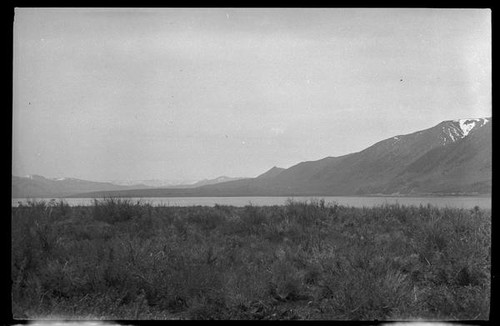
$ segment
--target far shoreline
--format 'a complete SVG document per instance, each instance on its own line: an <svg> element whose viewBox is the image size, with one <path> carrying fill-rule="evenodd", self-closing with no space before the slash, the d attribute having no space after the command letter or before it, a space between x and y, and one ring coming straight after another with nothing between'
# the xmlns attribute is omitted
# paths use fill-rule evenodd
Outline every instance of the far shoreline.
<svg viewBox="0 0 500 326"><path fill-rule="evenodd" d="M472 194L468 193L460 194L447 194L441 193L439 194L374 194L352 195L247 195L243 196L239 195L202 195L198 196L194 195L177 196L173 195L153 196L138 196L116 195L93 196L77 195L63 196L41 197L34 196L22 197L11 197L12 200L19 199L47 200L53 199L96 199L119 198L240 198L253 197L257 198L268 197L281 197L285 198L304 197L316 198L327 197L363 198L375 198L379 197L402 198L455 198L462 197L485 198L491 198L493 194Z"/></svg>

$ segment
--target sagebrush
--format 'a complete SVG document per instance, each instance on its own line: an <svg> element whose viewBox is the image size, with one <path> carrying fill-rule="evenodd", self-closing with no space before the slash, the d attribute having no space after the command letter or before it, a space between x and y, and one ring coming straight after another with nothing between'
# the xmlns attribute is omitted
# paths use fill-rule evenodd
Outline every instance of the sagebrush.
<svg viewBox="0 0 500 326"><path fill-rule="evenodd" d="M92 206L71 207L63 202L33 201L12 209L12 297L14 318L125 319L296 319L393 320L426 319L453 320L488 319L490 303L491 210L386 205L369 208L358 208L329 204L322 201L290 202L283 206L252 206L178 207L158 206L122 199L96 200Z"/></svg>

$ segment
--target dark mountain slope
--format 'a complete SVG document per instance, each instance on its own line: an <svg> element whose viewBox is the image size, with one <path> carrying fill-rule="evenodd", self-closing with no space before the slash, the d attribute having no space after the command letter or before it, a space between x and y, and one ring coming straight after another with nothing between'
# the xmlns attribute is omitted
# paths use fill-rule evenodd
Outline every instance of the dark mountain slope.
<svg viewBox="0 0 500 326"><path fill-rule="evenodd" d="M389 194L398 193L402 194L455 193L491 193L491 118L445 121L431 128L405 135L396 136L379 142L362 151L338 157L328 157L317 161L303 162L282 171L271 170L256 178L227 182L195 188L189 191L179 192L174 189L116 192L112 195L137 196L149 196L153 192L158 196L252 196L339 195ZM94 193L87 195L97 196L102 194Z"/></svg>
<svg viewBox="0 0 500 326"><path fill-rule="evenodd" d="M492 166L491 124L487 124L482 127L474 130L466 137L442 147L436 148L426 153L405 168L387 187L402 192L435 193L469 193L473 192L486 193L491 192Z"/></svg>
<svg viewBox="0 0 500 326"><path fill-rule="evenodd" d="M258 179L274 178L274 177L278 176L281 172L285 170L284 168L280 168L275 166L274 167L262 174L256 177Z"/></svg>
<svg viewBox="0 0 500 326"><path fill-rule="evenodd" d="M472 142L476 138L474 129L468 137L460 138L463 134L459 127L459 121L445 121L431 128L406 135L397 136L381 141L362 151L336 158L331 157L317 161L301 163L284 171L266 186L278 193L289 194L317 194L334 195L380 193L391 193L400 191L399 187L389 187L388 183L402 173L405 168L429 152L435 150L439 152L451 145L455 146L465 140ZM470 146L459 154L465 156L461 160L470 160L475 154ZM491 137L486 135L479 141L480 147L491 142ZM491 161L491 154L483 155L486 161ZM485 125L491 127L491 123Z"/></svg>

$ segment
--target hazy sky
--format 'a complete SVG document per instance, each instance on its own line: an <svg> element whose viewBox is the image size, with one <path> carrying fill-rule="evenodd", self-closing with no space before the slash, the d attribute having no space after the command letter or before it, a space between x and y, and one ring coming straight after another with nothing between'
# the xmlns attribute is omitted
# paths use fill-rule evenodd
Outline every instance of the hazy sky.
<svg viewBox="0 0 500 326"><path fill-rule="evenodd" d="M13 117L13 175L38 174L49 177L73 177L94 180L180 179L189 180L227 176L253 177L274 166L289 167L300 162L359 151L383 139L431 127L444 120L491 116L491 33L490 10L367 9L16 9L14 28Z"/></svg>

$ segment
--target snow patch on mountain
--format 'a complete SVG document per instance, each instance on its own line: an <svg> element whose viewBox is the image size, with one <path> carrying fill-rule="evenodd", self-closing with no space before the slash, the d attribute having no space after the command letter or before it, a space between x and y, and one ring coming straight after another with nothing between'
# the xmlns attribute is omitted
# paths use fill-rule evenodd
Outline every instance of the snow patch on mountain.
<svg viewBox="0 0 500 326"><path fill-rule="evenodd" d="M459 139L465 138L471 131L475 129L483 126L491 120L488 118L471 118L467 119L460 119L451 121L452 123L448 125L445 132L445 127L443 126L442 130L451 140L453 142Z"/></svg>
<svg viewBox="0 0 500 326"><path fill-rule="evenodd" d="M480 124L481 127L484 123L485 122L481 119L462 119L458 120L459 125L462 132L462 138L468 135L471 130L479 124Z"/></svg>
<svg viewBox="0 0 500 326"><path fill-rule="evenodd" d="M459 131L455 125L451 124L445 130L445 127L442 128L442 130L451 140L453 143L456 139L461 138L462 138L462 134L460 130L460 133Z"/></svg>

